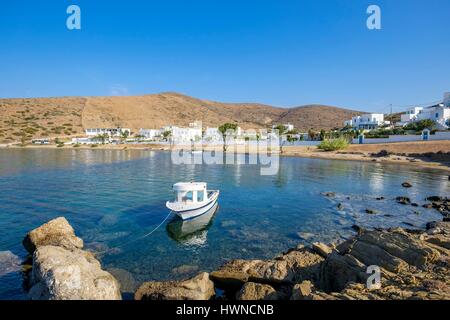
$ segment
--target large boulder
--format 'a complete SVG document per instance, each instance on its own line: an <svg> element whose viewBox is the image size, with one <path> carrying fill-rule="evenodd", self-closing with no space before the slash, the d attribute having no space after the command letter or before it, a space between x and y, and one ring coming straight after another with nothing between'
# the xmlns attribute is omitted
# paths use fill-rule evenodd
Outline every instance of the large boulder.
<svg viewBox="0 0 450 320"><path fill-rule="evenodd" d="M153 282L149 282L143 283L135 293L135 299L138 300L209 300L215 295L214 284L209 278L209 273L203 272L193 278L187 280L181 281Z"/></svg>
<svg viewBox="0 0 450 320"><path fill-rule="evenodd" d="M23 244L28 252L33 253L39 246L56 246L63 247L70 250L73 249L79 249L83 248L83 240L77 237L72 227L64 217L60 217L50 221L39 227L29 232L23 240Z"/></svg>
<svg viewBox="0 0 450 320"><path fill-rule="evenodd" d="M365 282L367 278L366 271L367 266L350 254L341 254L336 251L333 251L322 264L321 269L320 283L322 288L326 291L339 291L344 289L350 282Z"/></svg>
<svg viewBox="0 0 450 320"><path fill-rule="evenodd" d="M236 296L237 300L249 300L247 301L256 300L275 300L279 299L279 295L273 287L269 285L256 283L252 282L246 282Z"/></svg>
<svg viewBox="0 0 450 320"><path fill-rule="evenodd" d="M66 248L54 246L38 246L33 255L33 265L31 277L31 288L29 292L30 298L34 300L120 300L121 296L119 283L111 274L101 269L100 263L91 253L78 249L67 250Z"/></svg>

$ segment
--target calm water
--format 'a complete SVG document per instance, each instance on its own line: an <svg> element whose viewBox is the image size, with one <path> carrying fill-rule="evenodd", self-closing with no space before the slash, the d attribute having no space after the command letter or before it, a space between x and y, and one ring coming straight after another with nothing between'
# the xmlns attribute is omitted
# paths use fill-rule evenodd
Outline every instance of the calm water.
<svg viewBox="0 0 450 320"><path fill-rule="evenodd" d="M312 233L310 241L331 241L348 237L352 234L351 225L422 227L426 222L441 217L435 211L399 205L392 199L400 195L407 196L422 205L426 195L450 195L450 184L447 173L408 166L295 158L281 158L279 174L272 176L261 176L257 165L172 165L170 153L147 151L90 150L19 150L0 150L0 299L24 298L19 262L27 256L21 245L22 238L30 230L55 217L65 216L84 240L87 247L98 252L108 251L100 255L104 267L127 279L128 287L145 280L182 278L195 274L202 270L210 271L231 258L268 258L303 241L298 236L299 232ZM172 197L171 184L186 180L208 181L210 188L221 189L218 211L209 220L185 224L171 220L149 237L135 241L157 226L168 214L163 203ZM399 185L407 179L414 185L406 190ZM327 198L321 194L330 191L336 192L336 198ZM366 208L377 210L378 214L370 216L364 212ZM338 202L344 205L340 212L337 208ZM378 196L384 196L387 200L377 201Z"/></svg>

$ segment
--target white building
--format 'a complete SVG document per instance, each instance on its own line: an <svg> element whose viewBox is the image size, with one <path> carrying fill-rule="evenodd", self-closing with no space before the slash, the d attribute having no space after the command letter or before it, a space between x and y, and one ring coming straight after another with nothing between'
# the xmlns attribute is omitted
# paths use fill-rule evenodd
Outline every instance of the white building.
<svg viewBox="0 0 450 320"><path fill-rule="evenodd" d="M85 130L86 135L89 136L97 136L102 134L106 134L111 137L117 137L121 136L124 132L127 132L129 137L131 134L131 129L127 128L89 128Z"/></svg>
<svg viewBox="0 0 450 320"><path fill-rule="evenodd" d="M154 140L160 137L161 137L162 133L160 129L145 129L141 128L139 131L139 135L144 137L146 139L150 140Z"/></svg>
<svg viewBox="0 0 450 320"><path fill-rule="evenodd" d="M285 124L282 125L284 126L286 131L288 132L294 130L294 125L293 125L289 123ZM273 125L272 128L272 130L276 130L278 126L279 125Z"/></svg>
<svg viewBox="0 0 450 320"><path fill-rule="evenodd" d="M168 131L171 133L170 138L173 142L178 143L194 142L197 141L201 140L202 136L202 128L200 127L188 127L166 126L160 131L164 132Z"/></svg>
<svg viewBox="0 0 450 320"><path fill-rule="evenodd" d="M401 117L401 124L406 124L413 121L416 121L419 114L423 109L422 107L415 107L407 109L406 113L402 114Z"/></svg>
<svg viewBox="0 0 450 320"><path fill-rule="evenodd" d="M438 129L448 129L450 126L450 107L445 107L443 103L438 105L429 107L423 109L417 116L417 121L426 120L431 120L435 122Z"/></svg>
<svg viewBox="0 0 450 320"><path fill-rule="evenodd" d="M204 134L204 137L203 137L206 142L213 142L222 141L223 139L222 134L217 127L207 127Z"/></svg>
<svg viewBox="0 0 450 320"><path fill-rule="evenodd" d="M352 117L352 119L344 122L344 126L350 126L356 129L361 129L370 130L375 129L381 126L385 125L389 125L391 123L388 121L384 121L384 114L380 114L372 113L370 114L364 114L360 116L358 116Z"/></svg>
<svg viewBox="0 0 450 320"><path fill-rule="evenodd" d="M450 108L450 92L446 92L444 95L444 99L443 103L445 107Z"/></svg>

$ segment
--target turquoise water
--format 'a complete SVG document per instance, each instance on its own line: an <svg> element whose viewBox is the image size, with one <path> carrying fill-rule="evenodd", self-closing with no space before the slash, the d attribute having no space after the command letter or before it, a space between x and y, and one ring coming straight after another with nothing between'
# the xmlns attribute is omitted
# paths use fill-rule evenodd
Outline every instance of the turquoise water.
<svg viewBox="0 0 450 320"><path fill-rule="evenodd" d="M203 270L210 271L232 258L269 258L286 249L303 242L298 232L311 233L309 241L333 241L352 236L352 224L374 227L402 226L407 227L423 227L426 222L441 218L434 210L396 204L395 196L408 196L420 205L428 195L449 195L450 183L445 172L407 166L391 165L367 162L334 161L283 157L280 161L280 169L277 175L261 177L258 165L173 165L169 153L152 151L88 150L2 149L0 153L0 299L19 299L25 297L22 287L22 275L16 261L25 259L26 254L21 244L24 235L30 230L55 217L65 216L74 227L77 234L84 239L86 247L98 252L104 267L126 277L130 287L145 280L176 279L185 278ZM218 210L199 223L183 224L178 221L169 221L147 238L139 239L158 225L169 214L164 205L172 196L171 187L174 182L191 180L206 181L211 189L221 189ZM405 190L400 184L409 180L414 186ZM367 208L376 210L379 214L371 215L364 213ZM337 192L334 198L324 196L322 192ZM380 195L387 199L376 200Z"/></svg>

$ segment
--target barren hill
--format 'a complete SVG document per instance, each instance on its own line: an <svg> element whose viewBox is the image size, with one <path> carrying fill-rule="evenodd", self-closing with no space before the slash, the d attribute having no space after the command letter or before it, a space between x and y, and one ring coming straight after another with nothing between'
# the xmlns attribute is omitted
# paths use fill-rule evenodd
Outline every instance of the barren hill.
<svg viewBox="0 0 450 320"><path fill-rule="evenodd" d="M126 127L136 131L140 128L159 128L165 125L174 125L185 126L194 121L202 121L203 126L218 126L226 122L238 123L242 128L264 128L274 124L291 122L298 129L304 131L311 129L319 130L341 127L343 121L361 112L328 106L314 105L291 108L279 108L262 104L252 103L223 103L198 99L176 93L163 93L139 96L109 97L72 97L50 98L0 99L0 141L19 140L23 135L27 138L82 135L84 128Z"/></svg>

